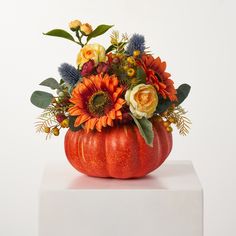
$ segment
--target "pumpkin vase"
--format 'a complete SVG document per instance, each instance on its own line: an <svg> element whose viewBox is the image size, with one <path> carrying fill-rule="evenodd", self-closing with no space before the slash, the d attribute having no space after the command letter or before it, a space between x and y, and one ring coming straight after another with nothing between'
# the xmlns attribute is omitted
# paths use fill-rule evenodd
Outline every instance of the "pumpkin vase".
<svg viewBox="0 0 236 236"><path fill-rule="evenodd" d="M172 148L172 134L166 130L162 123L156 120L157 121L152 121L154 134L153 147L147 145L135 124L118 125L112 128L104 129L102 132L94 131L87 133L84 129L74 132L68 129L65 139L65 152L68 160L76 170L89 176L100 177L109 177L122 179L135 178L139 178L144 176L158 168L167 158Z"/></svg>

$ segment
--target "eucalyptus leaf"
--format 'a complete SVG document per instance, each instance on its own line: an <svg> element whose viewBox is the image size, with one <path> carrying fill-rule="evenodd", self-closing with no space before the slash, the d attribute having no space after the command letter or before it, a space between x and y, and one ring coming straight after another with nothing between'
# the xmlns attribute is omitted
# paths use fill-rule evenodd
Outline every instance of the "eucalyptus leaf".
<svg viewBox="0 0 236 236"><path fill-rule="evenodd" d="M136 76L138 80L143 80L141 81L145 82L146 76L146 74L144 70L140 67L137 68Z"/></svg>
<svg viewBox="0 0 236 236"><path fill-rule="evenodd" d="M160 114L164 112L171 106L172 102L168 99L164 99L160 97L159 96L159 100L157 108L155 112L156 113Z"/></svg>
<svg viewBox="0 0 236 236"><path fill-rule="evenodd" d="M46 33L42 33L45 35L49 36L60 37L66 39L67 39L76 43L76 42L71 34L64 30L60 29L54 29Z"/></svg>
<svg viewBox="0 0 236 236"><path fill-rule="evenodd" d="M77 117L78 116L69 116L69 125L70 131L71 129L74 133L75 132L81 129L82 127L81 126L75 127L74 124Z"/></svg>
<svg viewBox="0 0 236 236"><path fill-rule="evenodd" d="M54 90L55 89L60 89L60 86L58 82L53 78L49 78L45 80L38 85L40 85L44 86L49 87Z"/></svg>
<svg viewBox="0 0 236 236"><path fill-rule="evenodd" d="M177 96L178 100L176 104L179 105L186 99L190 91L191 87L191 86L187 84L183 84L179 86L177 90Z"/></svg>
<svg viewBox="0 0 236 236"><path fill-rule="evenodd" d="M105 24L97 26L97 28L89 34L87 38L87 42L93 38L94 38L103 34L107 31L112 27L114 26L112 25L103 25Z"/></svg>
<svg viewBox="0 0 236 236"><path fill-rule="evenodd" d="M153 133L152 123L146 118L137 119L133 114L129 113L132 117L134 121L138 128L141 135L144 139L146 143L147 144L152 147L153 147L154 131Z"/></svg>
<svg viewBox="0 0 236 236"><path fill-rule="evenodd" d="M160 97L159 96L159 100L157 108L155 112L156 113L160 114L164 112L173 104L177 105L177 106L181 104L187 97L190 91L191 87L187 84L184 84L180 85L176 91L177 91L177 96L178 100L174 102L172 102L168 99L164 99Z"/></svg>
<svg viewBox="0 0 236 236"><path fill-rule="evenodd" d="M53 95L49 93L42 91L34 91L33 94L32 94L30 99L32 104L40 108L44 109L48 107L51 102L53 98Z"/></svg>

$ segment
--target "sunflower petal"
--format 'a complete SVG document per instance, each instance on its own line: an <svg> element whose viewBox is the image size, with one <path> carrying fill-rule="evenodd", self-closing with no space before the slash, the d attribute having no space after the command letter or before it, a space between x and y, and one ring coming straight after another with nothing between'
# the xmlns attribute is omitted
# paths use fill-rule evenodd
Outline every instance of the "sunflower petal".
<svg viewBox="0 0 236 236"><path fill-rule="evenodd" d="M117 103L118 103L122 105L126 103L126 101L124 99L120 98L117 99Z"/></svg>
<svg viewBox="0 0 236 236"><path fill-rule="evenodd" d="M78 90L81 95L84 96L84 95L89 93L89 89L84 85L86 84L80 83L78 86Z"/></svg>
<svg viewBox="0 0 236 236"><path fill-rule="evenodd" d="M172 75L170 73L166 72L165 71L162 75L164 80L166 80Z"/></svg>
<svg viewBox="0 0 236 236"><path fill-rule="evenodd" d="M91 121L90 125L90 129L93 130L98 120L98 118L92 118Z"/></svg>
<svg viewBox="0 0 236 236"><path fill-rule="evenodd" d="M122 118L122 113L119 109L117 112L116 110L116 118L121 120Z"/></svg>
<svg viewBox="0 0 236 236"><path fill-rule="evenodd" d="M107 119L107 123L109 126L113 126L113 122L111 118L108 116Z"/></svg>
<svg viewBox="0 0 236 236"><path fill-rule="evenodd" d="M113 94L113 100L116 101L116 99L120 96L123 91L123 88L120 87L119 86Z"/></svg>
<svg viewBox="0 0 236 236"><path fill-rule="evenodd" d="M84 108L83 100L79 97L73 97L69 99L70 102L81 108Z"/></svg>
<svg viewBox="0 0 236 236"><path fill-rule="evenodd" d="M165 71L166 67L166 62L162 62L160 66L160 72L163 73Z"/></svg>
<svg viewBox="0 0 236 236"><path fill-rule="evenodd" d="M160 57L158 57L153 61L155 61L155 65L156 63L159 67L161 63L161 61Z"/></svg>
<svg viewBox="0 0 236 236"><path fill-rule="evenodd" d="M101 117L102 126L105 127L107 126L107 116L102 116L104 117Z"/></svg>
<svg viewBox="0 0 236 236"><path fill-rule="evenodd" d="M93 75L89 77L91 78L90 79L93 83L96 89L96 90L100 90L101 88L101 81L100 77L97 77Z"/></svg>
<svg viewBox="0 0 236 236"><path fill-rule="evenodd" d="M161 88L161 89L165 89L167 87L164 83L160 82L159 83L159 84Z"/></svg>
<svg viewBox="0 0 236 236"><path fill-rule="evenodd" d="M90 116L86 114L78 116L75 122L74 126L77 127L86 121L90 119Z"/></svg>
<svg viewBox="0 0 236 236"><path fill-rule="evenodd" d="M83 81L83 82L85 85L91 92L96 91L96 88L92 80L88 78L84 78Z"/></svg>
<svg viewBox="0 0 236 236"><path fill-rule="evenodd" d="M97 131L101 132L102 126L101 118L99 118L97 124L96 122L96 127Z"/></svg>
<svg viewBox="0 0 236 236"><path fill-rule="evenodd" d="M112 109L108 114L108 115L112 120L115 119L115 109Z"/></svg>
<svg viewBox="0 0 236 236"><path fill-rule="evenodd" d="M122 107L122 105L121 104L117 102L115 105L115 111L117 111L121 109Z"/></svg>
<svg viewBox="0 0 236 236"><path fill-rule="evenodd" d="M75 106L75 107L70 108L70 109L67 111L71 114L69 115L76 116L84 114L84 110L83 109L79 109L79 108Z"/></svg>

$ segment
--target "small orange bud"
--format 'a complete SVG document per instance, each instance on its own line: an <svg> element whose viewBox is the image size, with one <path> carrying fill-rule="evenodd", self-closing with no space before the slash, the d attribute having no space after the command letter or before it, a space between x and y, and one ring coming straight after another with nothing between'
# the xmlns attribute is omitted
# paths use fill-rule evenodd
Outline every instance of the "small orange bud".
<svg viewBox="0 0 236 236"><path fill-rule="evenodd" d="M138 57L140 55L140 51L139 50L135 50L133 53L134 58L135 57Z"/></svg>
<svg viewBox="0 0 236 236"><path fill-rule="evenodd" d="M129 68L127 71L127 75L130 77L134 76L135 72L136 71L132 68Z"/></svg>
<svg viewBox="0 0 236 236"><path fill-rule="evenodd" d="M85 35L89 35L93 30L91 25L87 23L83 24L80 26L81 33L82 31Z"/></svg>
<svg viewBox="0 0 236 236"><path fill-rule="evenodd" d="M59 134L59 129L56 127L55 126L52 130L52 133L56 136L60 135Z"/></svg>
<svg viewBox="0 0 236 236"><path fill-rule="evenodd" d="M128 57L127 60L127 62L131 64L135 64L136 63L133 57Z"/></svg>
<svg viewBox="0 0 236 236"><path fill-rule="evenodd" d="M60 124L62 128L68 128L69 126L69 120L68 119L64 119Z"/></svg>
<svg viewBox="0 0 236 236"><path fill-rule="evenodd" d="M172 132L173 130L171 126L167 126L169 127L166 127L167 132Z"/></svg>
<svg viewBox="0 0 236 236"><path fill-rule="evenodd" d="M81 22L78 20L73 20L75 21L71 21L69 24L69 28L73 31L75 31L79 29L81 25Z"/></svg>
<svg viewBox="0 0 236 236"><path fill-rule="evenodd" d="M163 123L164 127L169 127L170 123L169 121L164 121Z"/></svg>
<svg viewBox="0 0 236 236"><path fill-rule="evenodd" d="M45 133L50 133L50 128L49 127L45 127L44 130Z"/></svg>
<svg viewBox="0 0 236 236"><path fill-rule="evenodd" d="M168 121L171 123L176 123L176 122L175 118L171 117L167 119L169 120Z"/></svg>

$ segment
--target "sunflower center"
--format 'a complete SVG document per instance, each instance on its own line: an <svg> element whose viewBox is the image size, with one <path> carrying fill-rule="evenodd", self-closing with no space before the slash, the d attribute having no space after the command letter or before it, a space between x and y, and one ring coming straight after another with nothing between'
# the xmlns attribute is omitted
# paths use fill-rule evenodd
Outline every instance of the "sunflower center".
<svg viewBox="0 0 236 236"><path fill-rule="evenodd" d="M95 93L89 98L88 107L89 110L92 114L97 116L97 115L101 116L105 114L105 111L110 102L110 101L109 97L107 93L103 91L99 91Z"/></svg>

